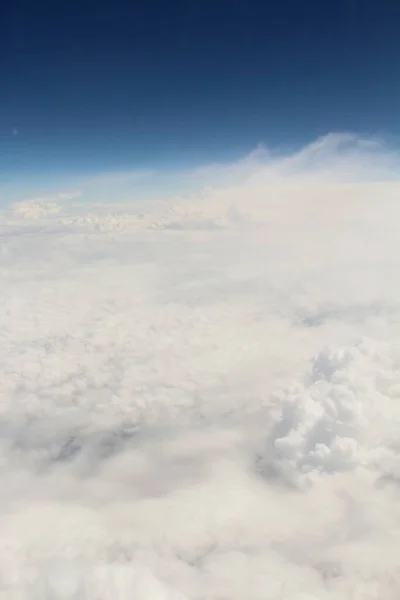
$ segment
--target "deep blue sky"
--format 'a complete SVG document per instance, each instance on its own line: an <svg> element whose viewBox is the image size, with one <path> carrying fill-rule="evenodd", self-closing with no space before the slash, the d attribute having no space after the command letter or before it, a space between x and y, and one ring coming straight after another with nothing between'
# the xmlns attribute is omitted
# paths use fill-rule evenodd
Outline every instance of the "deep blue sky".
<svg viewBox="0 0 400 600"><path fill-rule="evenodd" d="M80 1L2 0L0 11L0 168L3 174L55 171L90 171L194 164L239 156L259 143L285 146L301 144L329 131L348 130L397 136L400 132L400 0L214 0Z"/></svg>

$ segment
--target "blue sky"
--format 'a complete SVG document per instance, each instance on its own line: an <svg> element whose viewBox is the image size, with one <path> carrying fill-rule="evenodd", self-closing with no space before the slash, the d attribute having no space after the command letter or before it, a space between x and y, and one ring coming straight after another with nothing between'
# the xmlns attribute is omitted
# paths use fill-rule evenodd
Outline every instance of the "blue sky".
<svg viewBox="0 0 400 600"><path fill-rule="evenodd" d="M298 147L330 131L348 131L397 139L400 132L398 113L400 86L398 59L400 52L400 4L394 0L337 0L333 2L285 0L278 3L253 0L211 0L176 2L154 1L72 2L66 3L24 0L7 0L0 10L0 58L1 82L0 139L0 194L25 187L34 190L53 185L53 180L72 181L105 173L181 170L202 164L235 160L260 144L281 149Z"/></svg>

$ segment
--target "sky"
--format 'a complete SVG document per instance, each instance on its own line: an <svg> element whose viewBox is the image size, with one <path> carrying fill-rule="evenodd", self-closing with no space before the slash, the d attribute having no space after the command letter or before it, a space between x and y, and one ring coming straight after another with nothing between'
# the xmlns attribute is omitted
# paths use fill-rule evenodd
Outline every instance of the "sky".
<svg viewBox="0 0 400 600"><path fill-rule="evenodd" d="M399 4L395 2L267 2L125 3L46 3L11 0L0 7L0 484L0 599L11 600L399 600L400 596L400 342L400 157L398 119Z"/></svg>
<svg viewBox="0 0 400 600"><path fill-rule="evenodd" d="M33 189L48 185L51 177L65 180L108 172L155 170L167 171L239 159L261 144L287 153L329 132L351 131L363 135L381 135L398 144L400 86L398 72L400 5L392 0L338 0L331 2L284 0L280 2L233 0L214 0L175 2L90 1L61 3L44 0L5 0L0 7L0 72L1 76L0 163L3 204L9 191L23 184ZM131 194L139 195L151 189L151 182Z"/></svg>

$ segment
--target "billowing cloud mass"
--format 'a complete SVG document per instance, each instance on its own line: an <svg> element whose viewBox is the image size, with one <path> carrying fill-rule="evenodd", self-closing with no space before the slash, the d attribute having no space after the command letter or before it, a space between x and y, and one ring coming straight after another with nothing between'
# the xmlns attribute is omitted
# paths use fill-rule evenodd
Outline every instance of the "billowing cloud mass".
<svg viewBox="0 0 400 600"><path fill-rule="evenodd" d="M0 500L0 597L24 599L135 600L398 600L400 593L399 549L400 545L400 314L399 157L382 143L349 135L330 135L287 157L260 149L236 164L211 166L180 175L201 183L202 191L185 197L149 202L87 204L61 197L37 199L4 208L0 220L1 295L0 462L2 489Z"/></svg>

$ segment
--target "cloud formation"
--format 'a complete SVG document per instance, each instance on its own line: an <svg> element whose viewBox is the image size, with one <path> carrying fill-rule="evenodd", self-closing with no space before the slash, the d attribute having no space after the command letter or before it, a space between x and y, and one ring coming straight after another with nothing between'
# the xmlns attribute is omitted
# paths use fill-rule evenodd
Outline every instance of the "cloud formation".
<svg viewBox="0 0 400 600"><path fill-rule="evenodd" d="M181 176L207 182L200 193L156 202L87 204L59 197L6 207L1 216L0 263L2 310L0 317L0 471L3 485L0 501L0 591L6 598L100 600L226 600L396 600L399 595L399 462L400 326L398 156L379 142L332 134L287 157L260 149L236 165L215 165Z"/></svg>
<svg viewBox="0 0 400 600"><path fill-rule="evenodd" d="M18 202L12 203L11 206L12 211L17 217L21 217L25 219L32 219L45 218L53 215L57 215L61 210L60 202L81 198L82 196L82 192L78 190L77 191L63 192L37 197L31 198Z"/></svg>

